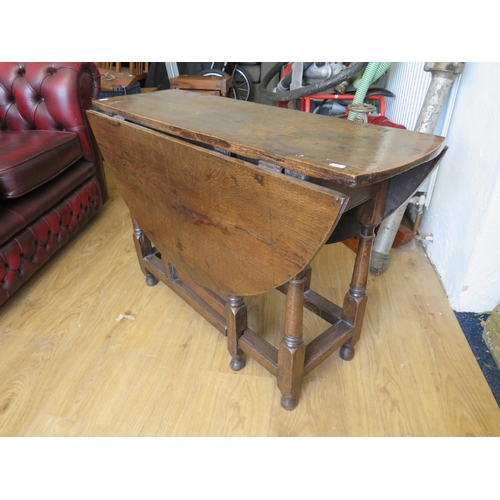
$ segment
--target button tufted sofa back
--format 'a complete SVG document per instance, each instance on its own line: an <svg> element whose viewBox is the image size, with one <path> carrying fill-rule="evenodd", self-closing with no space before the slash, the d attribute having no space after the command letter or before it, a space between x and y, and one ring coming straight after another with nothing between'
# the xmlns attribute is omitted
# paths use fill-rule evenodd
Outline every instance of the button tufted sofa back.
<svg viewBox="0 0 500 500"><path fill-rule="evenodd" d="M82 144L83 156L86 160L95 162L94 151L96 150L93 136L88 124L85 111L90 108L92 99L97 98L100 88L100 76L97 66L92 62L66 62L62 63L44 62L31 62L27 63L0 63L0 132L7 131L42 130L71 131L77 134Z"/></svg>

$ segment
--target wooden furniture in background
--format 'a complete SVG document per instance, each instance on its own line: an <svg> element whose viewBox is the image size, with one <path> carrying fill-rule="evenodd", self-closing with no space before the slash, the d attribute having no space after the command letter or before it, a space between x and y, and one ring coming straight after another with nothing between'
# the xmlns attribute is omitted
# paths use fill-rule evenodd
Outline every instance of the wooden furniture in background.
<svg viewBox="0 0 500 500"><path fill-rule="evenodd" d="M149 66L149 62L129 62L128 72L133 75L139 75L148 72ZM122 62L97 62L96 65L100 68L105 70L109 70L119 72L121 72L122 68Z"/></svg>
<svg viewBox="0 0 500 500"><path fill-rule="evenodd" d="M144 75L133 75L126 72L119 72L108 70L104 70L100 69L101 77L101 91L111 91L121 87L127 88L131 88L135 87L140 80L146 76Z"/></svg>
<svg viewBox="0 0 500 500"><path fill-rule="evenodd" d="M374 231L392 200L407 196L406 172L428 172L435 164L445 141L441 137L344 121L231 99L223 100L190 92L166 91L96 102L88 115L101 150L132 216L137 254L148 285L164 282L226 336L233 370L241 370L245 364L243 354L248 355L276 376L283 408L291 410L296 407L303 378L337 349L344 360L351 360L360 336L367 299L366 290L369 263ZM359 229L359 242L350 286L340 307L311 289L311 262L342 220ZM287 296L283 338L277 348L248 327L247 311L243 297L261 294L276 288ZM304 307L332 325L306 346L302 335Z"/></svg>
<svg viewBox="0 0 500 500"><path fill-rule="evenodd" d="M146 73L147 75L149 68L149 62L130 62L129 65L129 73L135 75L140 75Z"/></svg>
<svg viewBox="0 0 500 500"><path fill-rule="evenodd" d="M110 71L121 72L121 62L96 62L97 67L102 69L105 71Z"/></svg>
<svg viewBox="0 0 500 500"><path fill-rule="evenodd" d="M128 68L122 66L121 62L114 63L110 62L100 62L96 64L101 73L101 90L106 91L111 91L121 87L128 88L132 88L139 82L146 79L149 66L149 63L141 62L130 62Z"/></svg>
<svg viewBox="0 0 500 500"><path fill-rule="evenodd" d="M233 81L232 77L192 75L181 75L170 80L171 89L187 90L205 94L227 97L230 95L233 87Z"/></svg>

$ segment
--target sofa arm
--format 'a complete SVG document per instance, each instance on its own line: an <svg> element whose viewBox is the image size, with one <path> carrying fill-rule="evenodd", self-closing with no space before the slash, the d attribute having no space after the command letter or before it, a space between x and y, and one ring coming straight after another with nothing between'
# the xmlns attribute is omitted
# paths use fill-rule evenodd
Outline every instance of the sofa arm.
<svg viewBox="0 0 500 500"><path fill-rule="evenodd" d="M63 130L76 132L81 142L84 158L91 161L96 159L85 111L91 107L92 98L96 98L100 89L100 75L95 63L70 62L66 63L27 62L29 63L0 63L0 130L7 131L34 130Z"/></svg>

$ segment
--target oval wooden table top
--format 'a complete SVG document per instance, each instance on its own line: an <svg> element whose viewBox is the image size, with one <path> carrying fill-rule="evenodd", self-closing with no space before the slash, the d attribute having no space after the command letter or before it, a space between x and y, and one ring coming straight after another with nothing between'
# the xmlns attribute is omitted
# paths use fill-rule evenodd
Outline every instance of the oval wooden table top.
<svg viewBox="0 0 500 500"><path fill-rule="evenodd" d="M93 109L122 116L126 119L153 129L191 140L203 142L249 158L264 160L313 177L332 180L351 187L365 186L391 177L435 157L443 149L445 138L424 133L360 123L261 104L198 94L193 92L180 90L166 90L156 92L118 97L93 102Z"/></svg>

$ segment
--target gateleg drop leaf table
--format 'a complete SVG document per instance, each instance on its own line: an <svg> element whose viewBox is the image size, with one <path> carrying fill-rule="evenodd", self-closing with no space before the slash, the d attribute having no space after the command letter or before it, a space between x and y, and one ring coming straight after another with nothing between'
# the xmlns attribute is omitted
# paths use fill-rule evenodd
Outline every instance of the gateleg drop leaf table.
<svg viewBox="0 0 500 500"><path fill-rule="evenodd" d="M436 165L445 151L443 137L349 121L270 106L177 90L168 90L95 101L88 117L106 163L116 181L120 193L130 210L139 264L150 287L162 280L226 337L233 370L243 369L246 355L262 365L277 378L283 409L292 410L297 406L303 377L337 349L344 360L351 360L360 336L367 299L366 290L371 249L376 227L382 219L406 201ZM323 246L359 234L359 242L351 282L342 305L334 304L311 289L311 261ZM245 297L263 293L276 288L286 294L285 326L281 342L276 347L248 327ZM302 335L304 306L331 325L306 346Z"/></svg>

